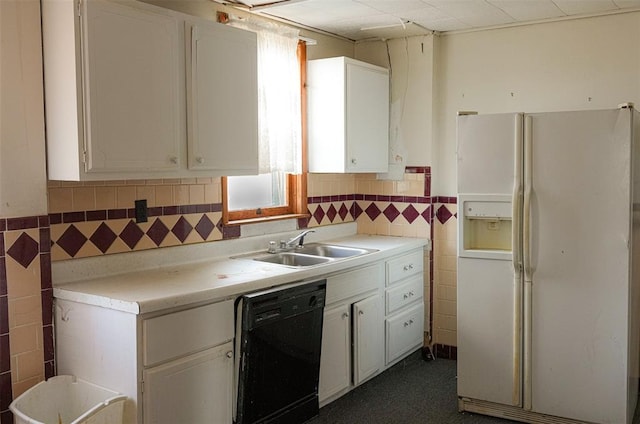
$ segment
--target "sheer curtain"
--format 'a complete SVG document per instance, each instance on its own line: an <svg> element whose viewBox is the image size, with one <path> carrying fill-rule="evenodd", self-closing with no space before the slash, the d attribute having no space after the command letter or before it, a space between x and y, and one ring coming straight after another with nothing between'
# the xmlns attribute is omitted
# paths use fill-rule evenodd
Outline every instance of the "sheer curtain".
<svg viewBox="0 0 640 424"><path fill-rule="evenodd" d="M259 144L259 173L301 173L301 138L300 70L297 56L298 30L268 22L261 22L250 19L233 19L231 25L257 33L258 87Z"/></svg>

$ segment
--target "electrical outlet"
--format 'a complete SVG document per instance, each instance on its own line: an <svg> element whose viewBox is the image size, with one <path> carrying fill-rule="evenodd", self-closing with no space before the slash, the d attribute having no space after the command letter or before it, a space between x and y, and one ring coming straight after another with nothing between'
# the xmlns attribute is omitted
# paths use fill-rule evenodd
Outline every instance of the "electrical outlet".
<svg viewBox="0 0 640 424"><path fill-rule="evenodd" d="M146 199L142 199L140 200L135 200L135 215L136 223L147 222L148 220L148 216L147 201Z"/></svg>

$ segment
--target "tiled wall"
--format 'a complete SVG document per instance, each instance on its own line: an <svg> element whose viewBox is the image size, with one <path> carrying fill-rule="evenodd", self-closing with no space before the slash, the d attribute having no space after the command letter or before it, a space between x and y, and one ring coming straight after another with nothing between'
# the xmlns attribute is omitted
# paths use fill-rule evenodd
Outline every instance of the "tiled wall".
<svg viewBox="0 0 640 424"><path fill-rule="evenodd" d="M433 255L434 261L433 294L434 299L433 308L433 331L436 354L440 357L455 359L457 355L457 311L456 295L457 287L457 206L455 197L436 197L434 201L435 215L433 225Z"/></svg>
<svg viewBox="0 0 640 424"><path fill-rule="evenodd" d="M430 192L430 171L429 167L419 168L408 168L402 181L392 181L378 180L375 174L309 174L309 197L310 227L348 221L357 221L359 233L416 237L429 237L432 210Z"/></svg>
<svg viewBox="0 0 640 424"><path fill-rule="evenodd" d="M121 182L94 182L74 183L53 181L49 183L49 204L52 242L51 255L54 261L75 258L125 252L232 238L239 236L239 227L222 227L222 214L220 178L198 179L140 180ZM147 199L148 222L136 223L133 206L136 199Z"/></svg>
<svg viewBox="0 0 640 424"><path fill-rule="evenodd" d="M0 411L2 424L13 422L8 407L13 397L17 397L30 387L54 374L54 348L52 318L52 297L49 220L48 216L0 219Z"/></svg>

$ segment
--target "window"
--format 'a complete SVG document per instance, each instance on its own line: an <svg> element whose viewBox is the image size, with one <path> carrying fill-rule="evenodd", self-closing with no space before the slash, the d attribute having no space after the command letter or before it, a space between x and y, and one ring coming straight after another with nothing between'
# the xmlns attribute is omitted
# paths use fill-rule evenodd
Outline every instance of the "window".
<svg viewBox="0 0 640 424"><path fill-rule="evenodd" d="M223 219L225 223L254 219L274 219L306 214L307 210L306 182L304 154L305 98L304 84L306 73L306 45L298 40L297 30L279 27L275 31L271 24L271 28L258 30L259 145L259 159L260 175L228 177L222 179Z"/></svg>

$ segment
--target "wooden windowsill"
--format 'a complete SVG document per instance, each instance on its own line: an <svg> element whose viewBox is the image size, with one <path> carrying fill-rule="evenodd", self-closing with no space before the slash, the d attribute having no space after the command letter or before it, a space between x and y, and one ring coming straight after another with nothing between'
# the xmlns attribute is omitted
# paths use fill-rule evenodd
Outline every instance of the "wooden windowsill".
<svg viewBox="0 0 640 424"><path fill-rule="evenodd" d="M238 220L229 221L224 223L224 225L229 226L242 225L246 224L259 223L289 219L308 218L312 215L309 214L287 214L287 215L265 216L267 217L254 218Z"/></svg>

